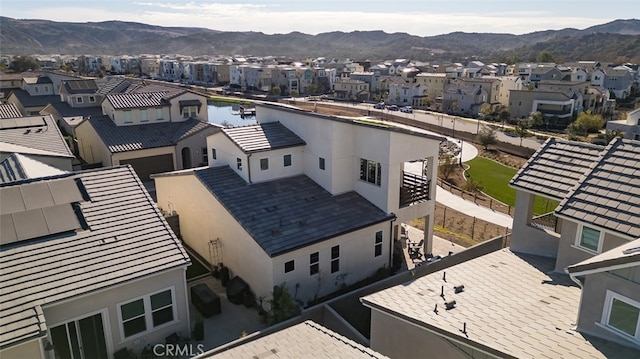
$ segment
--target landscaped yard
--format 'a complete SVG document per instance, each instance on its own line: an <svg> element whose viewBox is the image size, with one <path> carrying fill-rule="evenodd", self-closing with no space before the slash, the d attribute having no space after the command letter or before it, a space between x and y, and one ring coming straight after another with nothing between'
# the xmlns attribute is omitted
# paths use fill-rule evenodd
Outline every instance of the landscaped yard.
<svg viewBox="0 0 640 359"><path fill-rule="evenodd" d="M472 178L476 181L482 184L483 192L492 197L508 205L515 206L516 190L508 185L511 180L518 170L498 163L492 160L481 157L477 157L465 163L470 167L466 172L466 176ZM537 197L534 206L534 214L538 215L550 212L557 206L558 202Z"/></svg>

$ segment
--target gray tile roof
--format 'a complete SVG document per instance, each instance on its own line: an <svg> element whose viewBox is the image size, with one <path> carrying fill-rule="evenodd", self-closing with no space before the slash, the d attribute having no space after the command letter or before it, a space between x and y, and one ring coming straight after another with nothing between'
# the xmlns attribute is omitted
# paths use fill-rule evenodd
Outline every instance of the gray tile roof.
<svg viewBox="0 0 640 359"><path fill-rule="evenodd" d="M75 157L69 148L54 120L51 115L45 115L43 116L36 116L24 117L13 119L0 119L0 150L4 152L31 153L36 153L53 156L71 157Z"/></svg>
<svg viewBox="0 0 640 359"><path fill-rule="evenodd" d="M272 150L275 149L306 145L305 141L279 122L270 122L259 124L246 126L227 128L222 129L222 132L244 152L247 153Z"/></svg>
<svg viewBox="0 0 640 359"><path fill-rule="evenodd" d="M0 163L0 183L4 183L17 181L27 179L47 176L51 176L65 173L65 171L58 169L18 153L13 153Z"/></svg>
<svg viewBox="0 0 640 359"><path fill-rule="evenodd" d="M584 335L574 330L580 302L581 290L565 275L553 273L554 259L519 254L503 249L424 276L403 284L364 297L360 300L367 306L410 322L420 327L437 332L443 336L489 352L499 357L530 358L637 358L640 352L595 337ZM445 310L444 301L456 301L455 308ZM464 291L455 295L454 286L464 285ZM444 299L439 296L444 286ZM466 322L466 334L461 332ZM437 303L438 313L433 312ZM442 279L446 271L446 282Z"/></svg>
<svg viewBox="0 0 640 359"><path fill-rule="evenodd" d="M164 92L165 94L164 98L169 99L175 97L184 93L189 92L187 89L178 87L169 86L165 86L161 84L153 83L149 84L145 83L140 86L132 89L132 93L137 93L160 92ZM201 94L197 94L201 96Z"/></svg>
<svg viewBox="0 0 640 359"><path fill-rule="evenodd" d="M640 266L640 239L636 239L636 240L629 242L608 251L600 254L568 267L567 269L569 273L573 273L577 275L586 271L600 272L609 269L614 266Z"/></svg>
<svg viewBox="0 0 640 359"><path fill-rule="evenodd" d="M0 118L11 118L22 117L22 115L16 106L12 103L8 103L4 104L0 104Z"/></svg>
<svg viewBox="0 0 640 359"><path fill-rule="evenodd" d="M511 186L560 200L564 198L572 187L576 184L579 178L588 170L590 165L598 158L604 148L600 146L574 141L569 141L553 138L549 138L541 147L516 174L510 181Z"/></svg>
<svg viewBox="0 0 640 359"><path fill-rule="evenodd" d="M47 324L42 313L42 305L98 291L166 270L185 266L190 263L188 256L133 170L129 165L61 175L56 178L72 177L80 179L90 199L78 204L90 230L54 235L0 246L0 261L2 265L0 276L0 348L8 347L18 343L46 335ZM22 181L0 186L4 188L25 185ZM38 181L47 181L52 178L45 178Z"/></svg>
<svg viewBox="0 0 640 359"><path fill-rule="evenodd" d="M354 191L333 196L308 177L304 175L251 184L247 184L237 173L227 166L194 170L196 176L266 252L272 257L337 236L384 221L390 220L393 215L388 215Z"/></svg>
<svg viewBox="0 0 640 359"><path fill-rule="evenodd" d="M62 102L59 95L47 95L31 96L28 92L21 89L13 89L10 95L13 94L18 100L23 107L43 107L51 103Z"/></svg>
<svg viewBox="0 0 640 359"><path fill-rule="evenodd" d="M200 131L217 127L207 122L200 121L196 119L190 119L180 122L171 122L153 123L125 126L116 126L112 120L107 116L95 116L88 119L89 123L91 124L111 153L132 151L150 148L154 148L174 145L179 141Z"/></svg>
<svg viewBox="0 0 640 359"><path fill-rule="evenodd" d="M74 107L70 106L67 102L61 102L59 103L54 103L50 104L58 113L61 117L74 117L81 116L85 117L92 116L102 116L102 106L80 107ZM39 113L43 113L42 111Z"/></svg>
<svg viewBox="0 0 640 359"><path fill-rule="evenodd" d="M388 358L370 349L354 342L322 326L311 321L305 322L286 328L271 334L248 342L227 350L210 356L206 354L199 358L213 357L223 359L265 358L274 359L288 359L311 358L320 359L351 358Z"/></svg>
<svg viewBox="0 0 640 359"><path fill-rule="evenodd" d="M131 82L124 78L115 78L111 78L99 79L95 80L96 84L98 88L95 94L102 95L106 95L113 92L117 89L122 88L123 91L129 87L130 83Z"/></svg>
<svg viewBox="0 0 640 359"><path fill-rule="evenodd" d="M556 214L590 224L614 232L631 239L640 238L640 141L633 141L620 138L616 138L610 142L599 157L556 209Z"/></svg>
<svg viewBox="0 0 640 359"><path fill-rule="evenodd" d="M168 92L145 92L143 93L124 93L110 94L106 95L106 101L109 101L115 109L145 108L152 107L170 106L169 102L164 97Z"/></svg>

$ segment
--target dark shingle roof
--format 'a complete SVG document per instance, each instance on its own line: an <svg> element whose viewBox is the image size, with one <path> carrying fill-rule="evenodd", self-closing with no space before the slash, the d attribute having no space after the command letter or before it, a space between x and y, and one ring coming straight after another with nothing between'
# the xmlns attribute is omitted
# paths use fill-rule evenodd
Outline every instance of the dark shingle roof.
<svg viewBox="0 0 640 359"><path fill-rule="evenodd" d="M616 138L610 142L596 162L592 164L586 174L559 205L555 212L559 215L571 218L597 226L618 233L623 236L635 239L640 237L640 141L633 141L620 138Z"/></svg>
<svg viewBox="0 0 640 359"><path fill-rule="evenodd" d="M15 89L10 92L15 95L15 96L23 107L43 107L51 103L61 102L59 95L49 95L31 96L27 91L20 89Z"/></svg>
<svg viewBox="0 0 640 359"><path fill-rule="evenodd" d="M44 336L47 328L41 307L47 304L94 292L173 268L181 267L190 264L188 256L131 167L122 166L56 176L56 178L79 177L90 199L78 204L89 229L76 232L50 235L39 239L21 241L2 246L0 252L1 271L0 276L0 347L5 348L21 342ZM1 185L4 189L23 185L22 181L9 184ZM50 179L38 179L45 182Z"/></svg>
<svg viewBox="0 0 640 359"><path fill-rule="evenodd" d="M86 117L91 116L102 116L102 107L98 106L84 107L74 107L70 106L67 102L61 102L59 103L54 103L50 104L58 113L61 117L71 117L82 116Z"/></svg>
<svg viewBox="0 0 640 359"><path fill-rule="evenodd" d="M275 256L352 231L391 219L394 215L388 215L354 191L333 196L305 175L252 184L248 184L228 166L207 168L193 171L196 176L247 231L269 256Z"/></svg>
<svg viewBox="0 0 640 359"><path fill-rule="evenodd" d="M599 146L575 141L569 141L553 138L549 138L542 146L515 175L510 182L511 186L519 188L557 199L563 199L578 180L588 169L591 164L598 158L603 148Z"/></svg>
<svg viewBox="0 0 640 359"><path fill-rule="evenodd" d="M105 99L110 102L115 109L142 108L153 107L168 106L169 102L164 97L168 92L146 92L142 93L130 93L108 94Z"/></svg>
<svg viewBox="0 0 640 359"><path fill-rule="evenodd" d="M0 104L0 118L11 118L22 117L22 115L16 106L12 103L8 103L4 104Z"/></svg>
<svg viewBox="0 0 640 359"><path fill-rule="evenodd" d="M68 80L63 82L63 85L68 94L95 94L98 88L94 80L90 79L84 80Z"/></svg>
<svg viewBox="0 0 640 359"><path fill-rule="evenodd" d="M108 78L106 79L101 79L95 80L98 87L96 94L101 95L106 95L113 92L117 88L121 87L123 91L127 89L130 84L130 82L124 78Z"/></svg>
<svg viewBox="0 0 640 359"><path fill-rule="evenodd" d="M29 153L54 156L75 157L69 148L54 120L51 115L45 115L43 116L37 116L23 117L11 119L0 119L0 144L4 152Z"/></svg>
<svg viewBox="0 0 640 359"><path fill-rule="evenodd" d="M88 119L91 124L111 153L131 151L175 145L179 141L200 131L209 128L218 128L209 123L194 119L190 119L180 122L171 122L153 123L125 126L116 126L112 120L107 116L96 116Z"/></svg>
<svg viewBox="0 0 640 359"><path fill-rule="evenodd" d="M305 145L305 141L279 122L269 122L260 124L239 127L227 128L222 129L222 132L228 137L241 149L246 153L264 151L282 148Z"/></svg>

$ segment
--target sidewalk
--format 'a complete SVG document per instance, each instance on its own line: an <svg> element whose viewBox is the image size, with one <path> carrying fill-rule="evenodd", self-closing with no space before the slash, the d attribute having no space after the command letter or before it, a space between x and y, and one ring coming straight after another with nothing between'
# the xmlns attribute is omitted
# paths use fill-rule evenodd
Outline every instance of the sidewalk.
<svg viewBox="0 0 640 359"><path fill-rule="evenodd" d="M474 202L465 200L458 196L453 194L438 186L436 193L436 201L448 207L465 214L504 227L513 228L513 218L507 215L476 204Z"/></svg>

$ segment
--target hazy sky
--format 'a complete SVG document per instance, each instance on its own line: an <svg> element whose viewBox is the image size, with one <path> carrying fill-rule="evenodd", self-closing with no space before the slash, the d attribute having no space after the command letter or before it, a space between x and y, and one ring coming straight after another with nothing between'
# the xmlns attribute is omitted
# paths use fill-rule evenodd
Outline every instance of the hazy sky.
<svg viewBox="0 0 640 359"><path fill-rule="evenodd" d="M404 32L415 35L426 36L450 33L455 31L507 33L520 34L551 29L555 30L570 27L581 29L619 19L640 18L640 7L637 0L513 0L473 1L452 0L446 1L415 0L385 1L374 0L366 1L307 0L287 1L278 0L212 1L195 0L191 1L117 0L98 1L92 0L0 0L0 15L14 18L77 22L116 20L140 22L154 25L200 27L226 31L257 31L270 34L297 31L309 34L333 31L382 30L389 32Z"/></svg>

